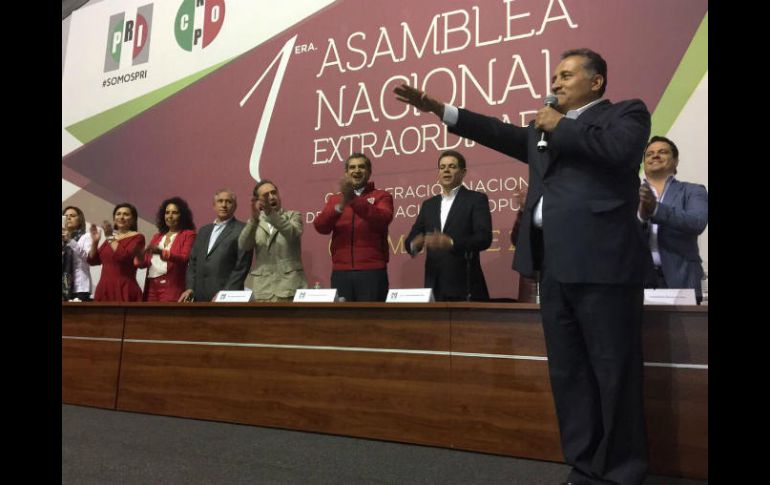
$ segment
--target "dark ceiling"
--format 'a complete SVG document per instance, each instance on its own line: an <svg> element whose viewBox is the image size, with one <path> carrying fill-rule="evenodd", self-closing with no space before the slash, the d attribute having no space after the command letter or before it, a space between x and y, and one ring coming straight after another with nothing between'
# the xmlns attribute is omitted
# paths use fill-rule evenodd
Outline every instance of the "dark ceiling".
<svg viewBox="0 0 770 485"><path fill-rule="evenodd" d="M62 21L66 18L75 10L79 8L88 2L88 0L62 0Z"/></svg>

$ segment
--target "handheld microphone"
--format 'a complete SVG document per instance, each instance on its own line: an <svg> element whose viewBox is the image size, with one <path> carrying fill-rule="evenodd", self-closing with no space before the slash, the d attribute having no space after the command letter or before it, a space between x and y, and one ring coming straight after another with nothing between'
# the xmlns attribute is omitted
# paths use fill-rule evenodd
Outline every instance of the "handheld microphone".
<svg viewBox="0 0 770 485"><path fill-rule="evenodd" d="M547 134L544 130L541 133L540 139L537 144L537 150L540 152L546 151L548 147ZM554 108L558 105L558 99L554 94L550 94L545 98L544 105L549 107Z"/></svg>

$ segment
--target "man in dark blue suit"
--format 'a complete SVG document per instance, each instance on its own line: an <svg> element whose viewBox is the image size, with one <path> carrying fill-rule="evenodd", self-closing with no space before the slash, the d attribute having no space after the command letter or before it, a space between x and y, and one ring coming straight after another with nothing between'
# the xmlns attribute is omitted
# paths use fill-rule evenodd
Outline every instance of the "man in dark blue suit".
<svg viewBox="0 0 770 485"><path fill-rule="evenodd" d="M414 258L424 247L427 251L424 282L426 288L432 288L436 301L489 300L488 290L480 263L479 252L488 248L492 241L491 216L487 194L466 189L462 184L466 171L466 160L462 154L451 149L441 153L438 160L439 182L443 192L425 201L405 243L406 248Z"/></svg>
<svg viewBox="0 0 770 485"><path fill-rule="evenodd" d="M708 221L708 193L703 185L678 181L674 176L677 172L679 148L669 139L661 136L653 136L645 149L644 160L645 181L640 187L639 218L647 235L656 271L648 279L646 286L656 288L690 288L695 290L697 302L702 300L701 281L703 274L697 239L700 234L704 231Z"/></svg>
<svg viewBox="0 0 770 485"><path fill-rule="evenodd" d="M648 467L643 395L641 328L644 278L652 263L636 213L639 202L639 166L650 131L650 114L643 102L637 99L614 103L602 98L607 84L607 65L602 56L588 49L566 51L554 72L551 86L559 105L542 107L528 127L520 127L443 103L418 90L403 84L395 89L398 99L440 116L453 133L468 138L529 164L529 185L512 267L524 276L532 277L539 271L542 316L551 384L557 413L565 462L571 466L567 484L642 484ZM549 141L545 152L537 149L543 132Z"/></svg>

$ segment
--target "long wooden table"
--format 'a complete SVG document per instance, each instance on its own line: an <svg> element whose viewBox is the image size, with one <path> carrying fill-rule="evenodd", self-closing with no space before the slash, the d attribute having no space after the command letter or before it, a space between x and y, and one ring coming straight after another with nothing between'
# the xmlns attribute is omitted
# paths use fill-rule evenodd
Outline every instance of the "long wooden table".
<svg viewBox="0 0 770 485"><path fill-rule="evenodd" d="M62 402L120 410L258 425L439 446L552 461L562 461L557 423L548 377L546 353L538 305L523 303L443 303L421 304L350 303L338 304L234 303L115 303L62 303ZM646 411L652 473L664 475L708 479L708 308L650 306L645 309L644 334Z"/></svg>

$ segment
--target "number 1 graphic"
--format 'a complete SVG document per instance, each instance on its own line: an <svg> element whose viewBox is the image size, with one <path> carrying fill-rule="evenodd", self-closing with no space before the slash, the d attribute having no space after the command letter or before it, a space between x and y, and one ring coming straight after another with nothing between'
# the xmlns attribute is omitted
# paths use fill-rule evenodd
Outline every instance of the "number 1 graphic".
<svg viewBox="0 0 770 485"><path fill-rule="evenodd" d="M263 110L261 119L259 123L250 157L249 166L249 170L250 174L255 181L260 181L259 167L261 154L272 114L280 87L297 35L288 40L280 51L260 77L240 102L239 105L242 109L254 91L279 59L281 59Z"/></svg>

